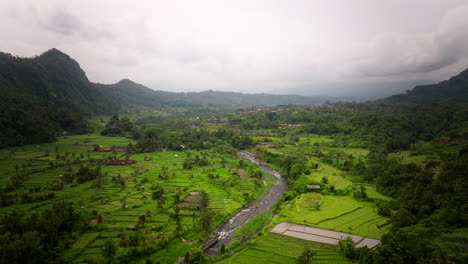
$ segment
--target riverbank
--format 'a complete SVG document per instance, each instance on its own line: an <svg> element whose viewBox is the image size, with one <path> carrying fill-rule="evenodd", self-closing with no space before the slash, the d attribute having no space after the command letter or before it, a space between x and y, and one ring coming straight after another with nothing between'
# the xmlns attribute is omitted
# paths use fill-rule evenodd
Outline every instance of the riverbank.
<svg viewBox="0 0 468 264"><path fill-rule="evenodd" d="M219 255L222 244L228 245L233 241L235 230L243 226L259 214L270 210L271 206L280 200L282 196L282 194L288 190L287 180L285 178L283 174L272 168L262 164L262 162L256 158L253 153L246 151L239 151L238 156L243 159L248 160L257 164L261 170L276 177L277 181L263 197L254 201L245 207L230 219L221 225L216 232L216 236L205 243L203 247L204 250L207 255Z"/></svg>

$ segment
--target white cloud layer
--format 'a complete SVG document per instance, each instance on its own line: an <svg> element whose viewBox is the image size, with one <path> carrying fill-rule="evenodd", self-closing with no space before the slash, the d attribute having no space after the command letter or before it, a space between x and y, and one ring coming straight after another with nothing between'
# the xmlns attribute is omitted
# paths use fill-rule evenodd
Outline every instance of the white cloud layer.
<svg viewBox="0 0 468 264"><path fill-rule="evenodd" d="M378 1L372 0L334 1L220 1L121 1L107 0L97 1L8 0L0 2L0 14L2 18L0 50L22 56L34 56L54 46L75 58L85 70L90 80L95 82L112 83L124 78L129 78L155 89L179 91L196 91L209 89L254 92L278 91L287 92L301 86L301 93L328 94L348 94L359 93L358 84L374 84L377 91L380 83L398 82L433 81L445 79L468 67L468 4L462 0L413 0ZM339 90L326 87L339 86Z"/></svg>

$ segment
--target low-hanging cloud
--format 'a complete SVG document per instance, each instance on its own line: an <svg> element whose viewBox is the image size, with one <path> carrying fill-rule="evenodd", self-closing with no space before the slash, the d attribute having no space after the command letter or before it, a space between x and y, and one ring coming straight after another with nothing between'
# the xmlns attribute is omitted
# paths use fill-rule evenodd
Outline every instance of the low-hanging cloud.
<svg viewBox="0 0 468 264"><path fill-rule="evenodd" d="M79 18L73 14L65 10L61 9L56 9L45 18L44 20L40 22L45 29L52 31L56 33L61 34L68 36L73 34L81 29L83 25Z"/></svg>
<svg viewBox="0 0 468 264"><path fill-rule="evenodd" d="M390 76L419 73L424 73L436 71L459 62L462 59L468 57L468 27L466 21L468 14L468 7L462 7L447 13L434 31L429 33L413 34L384 33L374 38L368 46L368 50L364 52L361 59L353 66L355 71L366 76Z"/></svg>
<svg viewBox="0 0 468 264"><path fill-rule="evenodd" d="M370 87L394 82L413 83L418 80L438 80L447 78L468 66L468 28L466 3L461 0L434 0L429 3L424 0L395 0L390 3L371 0L341 1L318 1L296 0L293 5L284 1L266 0L251 1L245 0L231 1L211 0L189 1L140 1L136 4L117 0L83 1L69 1L66 5L60 0L18 0L0 2L0 14L4 20L0 27L0 34L6 39L0 43L0 50L23 56L33 56L53 47L60 49L78 61L92 82L112 83L126 77L155 89L179 91L220 90L232 90L245 92L292 91L294 87L311 87L309 93L328 94L331 90L325 87L340 87L340 91L347 89L354 91L363 82Z"/></svg>

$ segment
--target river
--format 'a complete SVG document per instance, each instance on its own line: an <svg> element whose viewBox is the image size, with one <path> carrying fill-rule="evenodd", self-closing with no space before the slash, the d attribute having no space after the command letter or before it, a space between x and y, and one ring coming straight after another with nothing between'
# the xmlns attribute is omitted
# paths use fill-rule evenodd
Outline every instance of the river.
<svg viewBox="0 0 468 264"><path fill-rule="evenodd" d="M215 237L209 240L204 244L203 249L207 255L219 255L221 246L223 244L228 245L231 243L234 236L234 231L241 227L251 220L260 213L270 210L271 206L281 199L282 195L288 188L287 182L283 174L274 169L267 166L257 159L253 153L246 151L238 151L238 157L256 163L263 172L273 175L277 179L275 183L263 197L252 202L246 206L239 212L227 221L225 222L217 229Z"/></svg>

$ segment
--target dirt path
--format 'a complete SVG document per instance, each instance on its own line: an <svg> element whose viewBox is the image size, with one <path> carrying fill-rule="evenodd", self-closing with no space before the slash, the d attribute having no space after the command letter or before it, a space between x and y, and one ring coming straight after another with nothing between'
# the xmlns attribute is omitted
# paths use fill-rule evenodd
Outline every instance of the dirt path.
<svg viewBox="0 0 468 264"><path fill-rule="evenodd" d="M272 204L274 204L280 199L282 195L288 188L286 179L281 173L261 163L261 161L255 158L255 155L247 151L239 151L238 154L239 158L245 159L255 163L265 172L270 174L277 178L276 182L270 189L267 194L263 196L260 200L256 200L245 207L238 213L219 227L216 233L216 237L207 241L203 247L206 254L211 255L219 255L220 249L222 244L228 245L232 242L234 231L244 225L256 216L261 213L269 210Z"/></svg>
<svg viewBox="0 0 468 264"><path fill-rule="evenodd" d="M366 246L369 248L373 248L380 244L380 240L374 239L346 233L330 230L318 228L295 224L285 223L280 223L273 228L271 232L302 239L306 240L335 245L338 244L339 240L344 239L350 237L355 244L356 247L362 247Z"/></svg>

